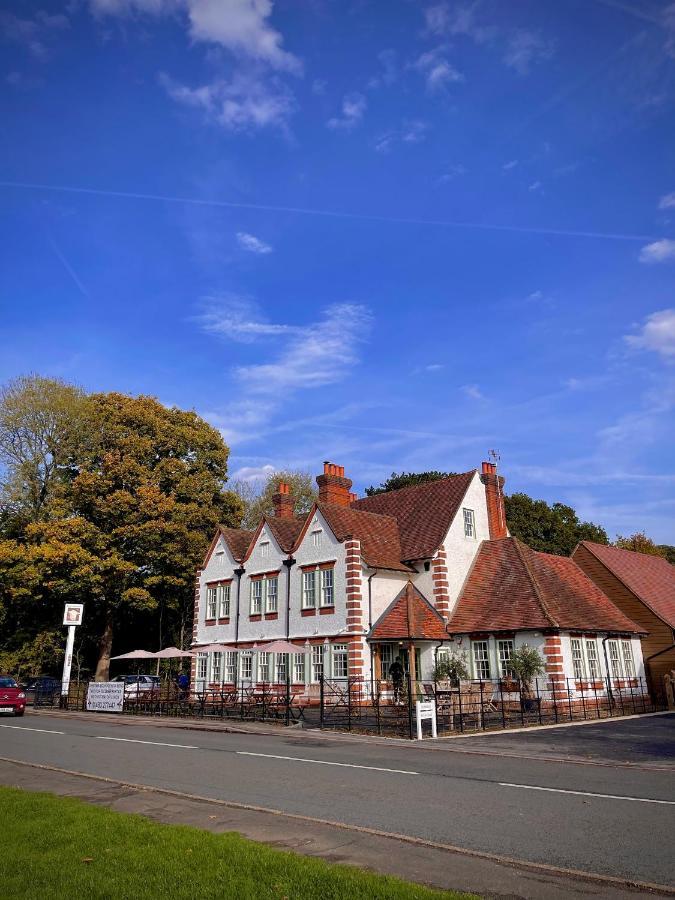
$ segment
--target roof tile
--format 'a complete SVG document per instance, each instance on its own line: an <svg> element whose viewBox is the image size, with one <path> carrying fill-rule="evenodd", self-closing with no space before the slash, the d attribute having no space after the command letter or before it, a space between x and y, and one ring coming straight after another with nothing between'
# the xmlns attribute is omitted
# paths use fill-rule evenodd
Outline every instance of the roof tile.
<svg viewBox="0 0 675 900"><path fill-rule="evenodd" d="M372 627L368 639L375 640L421 639L428 640L448 640L449 636L446 631L445 622L436 610L409 580L406 585Z"/></svg>

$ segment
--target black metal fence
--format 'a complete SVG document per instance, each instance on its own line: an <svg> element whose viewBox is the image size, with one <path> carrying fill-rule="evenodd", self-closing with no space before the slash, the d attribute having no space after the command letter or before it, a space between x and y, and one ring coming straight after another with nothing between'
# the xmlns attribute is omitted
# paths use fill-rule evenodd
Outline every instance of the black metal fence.
<svg viewBox="0 0 675 900"><path fill-rule="evenodd" d="M288 725L300 723L303 727L341 730L413 738L416 734L416 700L433 702L439 735L455 734L615 717L657 711L665 707L650 696L645 678L635 677L588 682L567 679L556 682L545 679L536 679L525 685L509 680L463 681L456 684L405 680L400 685L384 681L372 682L359 678L324 680L309 686L271 683L223 686L217 689L182 691L173 683L164 683L147 691L133 685L125 690L123 708L124 714L223 720L274 722ZM68 698L61 698L59 690L35 695L33 705L86 710L88 682L71 683Z"/></svg>

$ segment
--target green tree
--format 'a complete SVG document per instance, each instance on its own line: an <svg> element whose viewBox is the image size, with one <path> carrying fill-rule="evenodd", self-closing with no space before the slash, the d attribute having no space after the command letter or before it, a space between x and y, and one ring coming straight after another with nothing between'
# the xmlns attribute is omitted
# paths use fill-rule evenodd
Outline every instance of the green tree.
<svg viewBox="0 0 675 900"><path fill-rule="evenodd" d="M372 496L381 493L419 484L437 480L456 474L453 472L444 472L434 470L418 473L408 473L404 472L398 473L393 472L389 477L378 486L371 486L365 489L366 496Z"/></svg>
<svg viewBox="0 0 675 900"><path fill-rule="evenodd" d="M661 550L664 557L671 565L675 565L675 546L664 544L656 546Z"/></svg>
<svg viewBox="0 0 675 900"><path fill-rule="evenodd" d="M255 529L263 515L272 515L274 511L272 497L277 492L279 483L284 482L289 483L291 494L295 501L295 513L298 515L308 513L318 496L314 477L310 473L298 471L281 470L268 475L262 483L238 481L232 482L231 488L238 496L244 505L245 510L242 521L242 527L249 529Z"/></svg>
<svg viewBox="0 0 675 900"><path fill-rule="evenodd" d="M47 517L60 485L67 472L68 460L74 445L82 439L87 426L85 394L79 389L60 380L31 375L18 378L10 382L0 390L0 465L4 472L0 488L0 501L2 508L0 523L4 533L18 532L25 523L38 521Z"/></svg>
<svg viewBox="0 0 675 900"><path fill-rule="evenodd" d="M569 556L579 541L586 540L604 544L609 543L606 531L600 526L590 522L582 522L572 507L559 503L549 504L542 500L535 500L522 492L505 496L506 519L510 533L535 550L561 555Z"/></svg>
<svg viewBox="0 0 675 900"><path fill-rule="evenodd" d="M617 535L614 545L619 548L650 555L667 558L667 550L665 547L656 545L653 540L646 536L645 532L636 532L629 536L625 536Z"/></svg>

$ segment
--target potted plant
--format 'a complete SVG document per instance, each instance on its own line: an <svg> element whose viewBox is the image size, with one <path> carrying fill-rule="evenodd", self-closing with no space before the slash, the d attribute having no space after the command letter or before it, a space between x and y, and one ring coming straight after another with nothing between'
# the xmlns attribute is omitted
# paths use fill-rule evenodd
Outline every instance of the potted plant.
<svg viewBox="0 0 675 900"><path fill-rule="evenodd" d="M514 651L509 661L509 668L520 684L522 705L525 712L537 711L538 698L532 696L532 679L545 672L545 662L537 650L525 644Z"/></svg>
<svg viewBox="0 0 675 900"><path fill-rule="evenodd" d="M436 684L440 682L449 682L450 686L454 688L458 687L461 680L465 680L469 678L469 671L467 662L466 651L461 654L456 653L444 654L439 658L437 657L433 672L433 679Z"/></svg>

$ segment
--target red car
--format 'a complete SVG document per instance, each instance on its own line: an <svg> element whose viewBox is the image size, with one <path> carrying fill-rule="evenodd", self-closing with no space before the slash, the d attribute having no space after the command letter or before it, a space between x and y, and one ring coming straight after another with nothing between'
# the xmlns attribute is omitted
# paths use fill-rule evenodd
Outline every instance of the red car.
<svg viewBox="0 0 675 900"><path fill-rule="evenodd" d="M0 714L5 713L11 713L16 716L23 716L25 711L26 701L26 695L24 690L18 686L16 682L13 678L5 676L0 676Z"/></svg>

